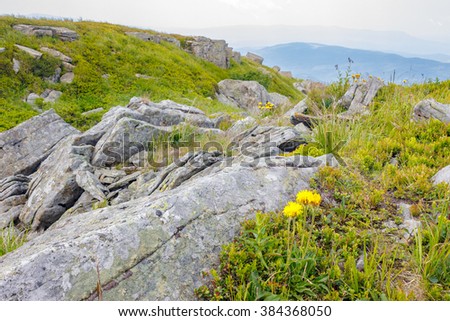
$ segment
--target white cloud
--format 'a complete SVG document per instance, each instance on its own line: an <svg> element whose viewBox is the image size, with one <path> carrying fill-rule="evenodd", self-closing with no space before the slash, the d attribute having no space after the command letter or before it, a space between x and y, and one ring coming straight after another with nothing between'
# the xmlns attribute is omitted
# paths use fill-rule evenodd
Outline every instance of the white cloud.
<svg viewBox="0 0 450 321"><path fill-rule="evenodd" d="M272 0L219 0L219 2L229 5L237 9L242 10L255 10L259 11L278 10L282 10L284 4L288 4L292 1L288 0L280 0L276 1Z"/></svg>
<svg viewBox="0 0 450 321"><path fill-rule="evenodd" d="M161 30L180 28L203 28L236 25L253 25L334 26L357 29L382 30L396 30L406 32L413 35L450 41L450 1L438 0L381 0L373 1L351 0L212 0L73 0L16 0L12 1L1 0L0 14L27 14L36 13L56 16L89 19L151 28Z"/></svg>
<svg viewBox="0 0 450 321"><path fill-rule="evenodd" d="M432 25L439 27L443 27L444 25L441 21L430 18L431 19L429 19Z"/></svg>

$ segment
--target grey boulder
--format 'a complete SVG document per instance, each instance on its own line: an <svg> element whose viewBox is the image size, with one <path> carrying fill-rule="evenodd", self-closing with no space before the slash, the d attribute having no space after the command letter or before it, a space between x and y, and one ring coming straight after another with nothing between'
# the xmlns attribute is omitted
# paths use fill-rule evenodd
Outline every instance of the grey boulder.
<svg viewBox="0 0 450 321"><path fill-rule="evenodd" d="M117 106L112 108L106 113L102 116L102 120L94 126L85 132L81 135L75 138L75 145L90 145L95 146L102 136L109 130L121 119L126 117L137 120L143 120L147 119L140 113L134 110L119 106Z"/></svg>
<svg viewBox="0 0 450 321"><path fill-rule="evenodd" d="M307 111L308 107L307 102L307 98L305 98L298 103L291 109L284 114L284 118L285 117L289 119L297 114L303 114Z"/></svg>
<svg viewBox="0 0 450 321"><path fill-rule="evenodd" d="M60 79L60 82L63 83L69 84L72 83L75 77L75 74L72 72L68 72L64 74L63 74Z"/></svg>
<svg viewBox="0 0 450 321"><path fill-rule="evenodd" d="M99 167L107 167L127 161L131 156L139 152L148 148L152 141L161 135L169 133L172 128L155 126L146 122L126 117L117 121L101 138L96 145L92 161L92 165Z"/></svg>
<svg viewBox="0 0 450 321"><path fill-rule="evenodd" d="M73 71L75 68L75 66L73 64L69 63L63 61L62 63L62 67L63 66L65 70L69 71Z"/></svg>
<svg viewBox="0 0 450 321"><path fill-rule="evenodd" d="M442 183L447 183L450 187L450 165L445 167L436 173L432 178L433 184L436 185Z"/></svg>
<svg viewBox="0 0 450 321"><path fill-rule="evenodd" d="M29 25L23 24L13 25L14 29L26 35L41 37L46 36L57 38L64 41L73 41L79 38L78 34L74 31L64 27L43 26Z"/></svg>
<svg viewBox="0 0 450 321"><path fill-rule="evenodd" d="M104 111L104 108L102 107L98 107L100 108L97 108L81 113L82 116L90 116L94 114L97 114Z"/></svg>
<svg viewBox="0 0 450 321"><path fill-rule="evenodd" d="M236 51L233 51L232 54L233 61L234 59L236 63L241 64L241 53Z"/></svg>
<svg viewBox="0 0 450 321"><path fill-rule="evenodd" d="M41 97L44 98L44 102L51 103L53 103L61 97L62 93L61 91L53 90L49 90L49 89L45 91L41 95Z"/></svg>
<svg viewBox="0 0 450 321"><path fill-rule="evenodd" d="M230 67L230 61L233 55L232 50L224 40L214 40L204 37L194 37L187 40L184 49L189 52L198 57L213 63L219 67L226 69Z"/></svg>
<svg viewBox="0 0 450 321"><path fill-rule="evenodd" d="M26 198L25 194L28 189L28 184L30 180L27 176L21 175L17 175L4 178L5 179L0 180L0 230L7 227L18 218L24 203L26 202Z"/></svg>
<svg viewBox="0 0 450 321"><path fill-rule="evenodd" d="M15 43L15 47L16 47L22 51L26 53L35 59L38 59L42 57L42 53L38 51L28 47L16 44Z"/></svg>
<svg viewBox="0 0 450 321"><path fill-rule="evenodd" d="M36 104L36 99L42 98L37 94L35 93L31 93L27 96L26 101L27 103L33 106L37 105Z"/></svg>
<svg viewBox="0 0 450 321"><path fill-rule="evenodd" d="M161 42L161 41L165 41L173 44L178 47L182 46L181 45L179 40L173 37L167 36L168 35L157 34L153 34L142 32L126 32L127 35L135 37L142 40L152 42L158 44L162 43Z"/></svg>
<svg viewBox="0 0 450 321"><path fill-rule="evenodd" d="M258 110L258 103L260 102L264 104L267 102L272 102L276 105L285 105L289 104L289 99L286 97L277 93L268 93L266 89L262 85L255 81L247 81L226 79L218 82L218 91L217 96L218 100L225 104L231 105L251 111L255 111Z"/></svg>
<svg viewBox="0 0 450 321"><path fill-rule="evenodd" d="M0 179L17 174L29 175L37 169L42 161L46 159L55 146L61 141L68 136L79 133L80 132L68 124L52 110L49 110L40 115L34 117L30 119L10 130L0 133Z"/></svg>
<svg viewBox="0 0 450 321"><path fill-rule="evenodd" d="M304 81L294 83L294 87L301 92L306 95L307 95L313 91L314 90L324 90L326 87L323 83L317 82L310 80L302 80Z"/></svg>
<svg viewBox="0 0 450 321"><path fill-rule="evenodd" d="M1 180L0 181L0 202L4 201L9 198L14 196L21 195L25 194L28 189L28 184L30 180L27 176L18 174L18 175L7 177Z"/></svg>
<svg viewBox="0 0 450 321"><path fill-rule="evenodd" d="M285 107L290 105L290 101L288 97L285 96L278 93L269 93L269 101L275 105L277 107Z"/></svg>
<svg viewBox="0 0 450 321"><path fill-rule="evenodd" d="M108 188L106 188L92 172L92 169L82 168L75 171L75 179L78 186L82 188L85 192L89 193L90 196L98 201L104 201L106 198L106 196L109 192Z"/></svg>
<svg viewBox="0 0 450 321"><path fill-rule="evenodd" d="M256 121L253 117L249 116L247 117L239 120L234 123L227 131L227 133L234 135L241 134L239 133L243 132L248 129L257 125Z"/></svg>
<svg viewBox="0 0 450 321"><path fill-rule="evenodd" d="M262 64L264 60L264 58L254 53L248 52L246 55L247 59L248 59L255 62L259 64Z"/></svg>
<svg viewBox="0 0 450 321"><path fill-rule="evenodd" d="M281 154L282 153L294 151L299 146L306 143L306 141L303 133L300 133L292 127L276 127L256 126L238 135L233 138L233 149L238 152L241 161L250 164L258 163L260 159Z"/></svg>
<svg viewBox="0 0 450 321"><path fill-rule="evenodd" d="M177 125L183 122L199 127L213 128L215 125L214 121L208 118L204 113L204 112L194 107L176 103L170 100L165 100L157 103L139 100L130 102L128 108L132 109L143 115L146 121L151 124L157 126L170 126Z"/></svg>
<svg viewBox="0 0 450 321"><path fill-rule="evenodd" d="M427 120L431 118L442 121L443 123L448 124L450 123L450 105L447 105L437 102L433 99L428 99L420 102L414 107L413 112L413 117L416 121Z"/></svg>
<svg viewBox="0 0 450 321"><path fill-rule="evenodd" d="M34 174L27 193L28 199L20 215L20 221L26 225L31 226L33 230L44 230L57 221L66 210L73 206L84 191L77 182L76 176L77 170L82 170L90 167L89 163L92 153L92 146L74 146L74 135L67 138L57 146L55 150L41 165L36 173Z"/></svg>
<svg viewBox="0 0 450 321"><path fill-rule="evenodd" d="M385 86L383 81L377 78L373 77L366 82L359 81L352 84L345 94L337 103L347 109L347 111L338 115L341 117L344 118L350 118L354 116L368 114L369 112L368 107L375 97L380 89Z"/></svg>
<svg viewBox="0 0 450 321"><path fill-rule="evenodd" d="M289 78L293 78L293 75L291 71L280 71L279 74L285 77Z"/></svg>
<svg viewBox="0 0 450 321"><path fill-rule="evenodd" d="M55 49L50 48L46 47L40 47L40 51L44 52L54 57L59 59L64 62L69 63L70 63L73 61L70 57Z"/></svg>
<svg viewBox="0 0 450 321"><path fill-rule="evenodd" d="M15 73L16 74L20 71L21 65L20 61L14 58L13 59L13 70Z"/></svg>

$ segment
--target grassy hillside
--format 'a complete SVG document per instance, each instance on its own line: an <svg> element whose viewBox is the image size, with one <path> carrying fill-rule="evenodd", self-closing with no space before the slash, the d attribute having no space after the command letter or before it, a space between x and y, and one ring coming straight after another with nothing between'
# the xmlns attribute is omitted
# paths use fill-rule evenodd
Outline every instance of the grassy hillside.
<svg viewBox="0 0 450 321"><path fill-rule="evenodd" d="M292 87L292 80L280 76L268 68L262 67L244 58L242 64L233 63L232 68L225 70L187 53L173 45L165 42L158 44L143 41L125 34L126 31L140 31L137 29L104 23L44 20L33 20L10 17L0 17L0 46L7 50L0 54L0 131L8 129L37 114L30 106L22 101L30 92L41 93L48 88L62 91L64 95L54 104L43 108L53 108L68 122L81 129L87 129L100 119L102 113L84 117L80 113L100 107L107 109L120 104L126 104L132 96L144 96L154 101L171 99L180 103L194 105L209 114L219 111L236 112L235 108L222 105L213 99L217 83L225 78L262 80L269 90L289 96L293 102L298 101L301 95ZM51 76L59 63L56 59L46 54L39 60L35 60L13 46L19 44L39 50L41 46L54 48L73 58L75 79L72 84L51 84L41 78ZM73 42L65 42L49 37L40 38L23 35L11 27L18 23L26 24L60 26L74 30L80 35L80 39ZM22 66L17 76L13 70L12 58L20 59ZM136 74L147 75L150 79L136 78ZM176 36L182 41L183 36Z"/></svg>

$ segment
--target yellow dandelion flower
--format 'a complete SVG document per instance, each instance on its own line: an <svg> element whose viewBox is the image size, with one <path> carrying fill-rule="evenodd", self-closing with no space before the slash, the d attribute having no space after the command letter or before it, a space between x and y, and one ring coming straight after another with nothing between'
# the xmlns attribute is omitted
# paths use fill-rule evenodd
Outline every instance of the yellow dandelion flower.
<svg viewBox="0 0 450 321"><path fill-rule="evenodd" d="M302 214L303 212L303 207L301 204L294 202L289 202L285 207L283 211L284 216L285 216L289 218L293 218L298 216Z"/></svg>
<svg viewBox="0 0 450 321"><path fill-rule="evenodd" d="M302 204L308 205L309 204L317 206L320 205L321 201L321 197L318 193L311 191L307 190L303 190L298 193L296 199L297 203Z"/></svg>

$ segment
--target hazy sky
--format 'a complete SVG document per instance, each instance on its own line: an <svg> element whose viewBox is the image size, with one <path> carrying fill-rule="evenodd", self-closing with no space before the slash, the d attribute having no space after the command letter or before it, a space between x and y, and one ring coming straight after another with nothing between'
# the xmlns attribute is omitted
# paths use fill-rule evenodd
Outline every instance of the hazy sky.
<svg viewBox="0 0 450 321"><path fill-rule="evenodd" d="M190 0L184 1L174 0L12 0L0 0L0 14L42 14L109 22L151 28L161 31L188 28L202 28L233 25L291 25L298 26L307 25L336 26L360 29L383 30L400 30L419 37L444 41L450 41L450 1L446 0L307 0Z"/></svg>

